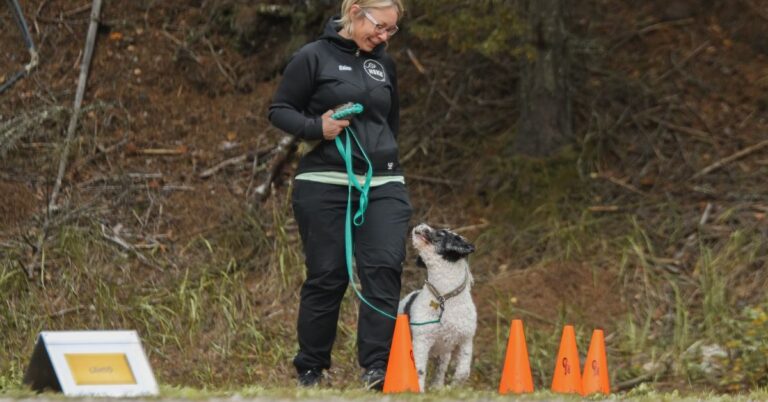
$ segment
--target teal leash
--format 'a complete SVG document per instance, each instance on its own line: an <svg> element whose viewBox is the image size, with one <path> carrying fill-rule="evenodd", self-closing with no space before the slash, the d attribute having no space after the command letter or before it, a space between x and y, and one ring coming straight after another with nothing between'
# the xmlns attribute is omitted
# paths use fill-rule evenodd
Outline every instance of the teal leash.
<svg viewBox="0 0 768 402"><path fill-rule="evenodd" d="M345 164L348 178L348 196L345 220L345 258L350 284L359 299L365 304L376 312L395 321L396 317L371 304L359 291L354 281L353 264L353 242L352 225L361 226L364 222L364 215L368 205L368 197L373 171L372 164L351 127L346 127L344 131L345 135L344 144L338 136L334 139L336 146ZM361 184L354 172L352 163L353 156L350 138L353 139L366 161L368 167L363 185ZM361 104L353 104L335 113L331 117L335 119L345 118L362 112L363 108ZM419 323L410 322L410 326L416 326L440 323L445 308L440 302L440 313L438 319ZM360 194L358 209L352 217L352 192L354 187Z"/></svg>

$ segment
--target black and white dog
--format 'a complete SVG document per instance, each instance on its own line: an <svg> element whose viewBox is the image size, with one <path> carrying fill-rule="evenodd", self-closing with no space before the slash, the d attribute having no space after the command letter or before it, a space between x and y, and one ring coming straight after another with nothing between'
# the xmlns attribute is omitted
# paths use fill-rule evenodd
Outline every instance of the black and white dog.
<svg viewBox="0 0 768 402"><path fill-rule="evenodd" d="M436 371L430 387L440 388L444 386L446 374L452 355L456 353L456 365L452 383L458 384L469 378L473 349L473 339L477 325L477 312L470 294L472 279L466 257L476 249L463 237L446 229L434 229L423 223L412 230L412 242L419 255L419 260L427 267L427 279L423 288L406 295L399 305L399 313L408 314L411 324L414 358L418 374L420 390L424 392L427 364L430 358L436 361Z"/></svg>

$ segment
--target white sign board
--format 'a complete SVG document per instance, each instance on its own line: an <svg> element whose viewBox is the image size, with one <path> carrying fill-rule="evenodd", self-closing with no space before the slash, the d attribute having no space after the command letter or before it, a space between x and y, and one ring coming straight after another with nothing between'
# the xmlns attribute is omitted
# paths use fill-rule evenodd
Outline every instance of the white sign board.
<svg viewBox="0 0 768 402"><path fill-rule="evenodd" d="M68 396L114 396L118 397L152 395L158 395L158 387L136 331L62 331L58 332L41 332L38 337L30 364L25 374L24 382L39 392L48 389L62 392Z"/></svg>

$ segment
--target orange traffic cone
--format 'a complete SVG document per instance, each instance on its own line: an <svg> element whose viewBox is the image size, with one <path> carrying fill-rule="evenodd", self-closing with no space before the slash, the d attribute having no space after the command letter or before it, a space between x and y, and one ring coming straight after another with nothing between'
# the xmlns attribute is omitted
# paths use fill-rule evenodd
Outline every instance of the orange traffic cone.
<svg viewBox="0 0 768 402"><path fill-rule="evenodd" d="M512 321L506 352L506 355L499 388L499 394L516 393L516 394L533 392L533 384L525 338L523 328L523 324L521 320L517 319Z"/></svg>
<svg viewBox="0 0 768 402"><path fill-rule="evenodd" d="M583 395L597 393L610 394L610 386L604 338L604 334L602 329L594 329L585 363L584 372L582 377L583 391Z"/></svg>
<svg viewBox="0 0 768 402"><path fill-rule="evenodd" d="M418 376L415 365L408 316L404 314L397 315L392 344L390 351L383 389L383 393L419 392L419 387Z"/></svg>
<svg viewBox="0 0 768 402"><path fill-rule="evenodd" d="M582 394L582 382L580 372L580 366L574 329L573 325L566 325L563 330L561 341L556 363L551 390L560 393L573 393Z"/></svg>

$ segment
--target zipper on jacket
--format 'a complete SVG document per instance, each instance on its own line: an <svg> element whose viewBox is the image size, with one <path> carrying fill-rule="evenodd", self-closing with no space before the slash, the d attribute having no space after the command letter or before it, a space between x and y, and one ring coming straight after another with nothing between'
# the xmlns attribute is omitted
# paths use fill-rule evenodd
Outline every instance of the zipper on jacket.
<svg viewBox="0 0 768 402"><path fill-rule="evenodd" d="M363 85L365 89L362 102L366 107L371 104L371 90L369 82L366 78L366 75L364 65L365 61L358 58L359 71L359 75L362 81ZM369 145L367 136L363 136L363 138L360 145L365 146ZM360 49L356 50L359 56Z"/></svg>
<svg viewBox="0 0 768 402"><path fill-rule="evenodd" d="M360 48L356 49L355 53L355 57L359 57L360 55L360 49L358 49Z"/></svg>

